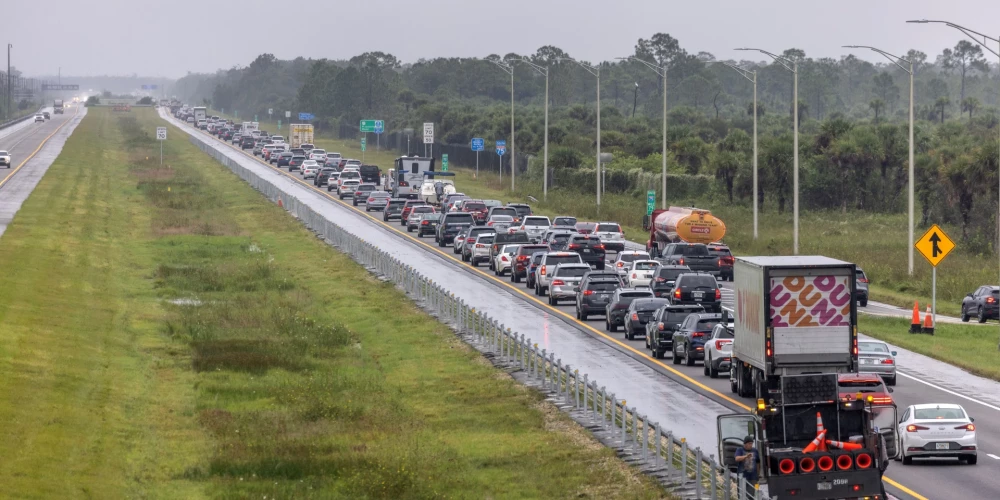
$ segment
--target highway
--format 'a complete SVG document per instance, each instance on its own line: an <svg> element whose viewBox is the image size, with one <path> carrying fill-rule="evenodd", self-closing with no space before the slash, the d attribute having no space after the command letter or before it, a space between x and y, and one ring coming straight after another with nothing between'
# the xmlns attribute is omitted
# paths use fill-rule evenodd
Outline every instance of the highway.
<svg viewBox="0 0 1000 500"><path fill-rule="evenodd" d="M711 379L704 375L702 366L688 367L649 357L643 340L627 341L622 333L605 333L603 316L584 322L576 320L571 305L552 307L523 286L495 277L486 268L474 269L462 262L447 249L440 249L407 233L396 224L384 224L379 218L354 209L294 174L278 170L246 153L240 152L246 157L316 193L316 199L328 204L355 211L358 216L370 219L383 232L393 233L394 240L379 240L378 246L390 250L391 241L405 240L449 266L449 284L463 282L471 276L498 289L488 301L504 304L521 315L534 317L534 311L546 312L546 320L527 327L542 330L539 335L546 340L557 337L550 329L569 327L597 341L600 349L581 349L576 353L593 357L592 364L599 366L607 359L626 354L640 366L651 369L656 375L629 380L624 377L602 377L602 381L618 384L607 389L623 394L627 390L639 390L654 396L640 399L634 404L651 414L665 403L668 408L663 414L674 416L661 421L666 427L677 428L680 435L692 427L704 429L714 427L712 412L746 411L753 402L730 393L728 379ZM976 420L980 452L978 465L962 465L950 460L916 461L908 467L896 461L887 472L887 489L898 498L933 499L964 498L994 498L1000 490L1000 394L1000 383L971 375L941 362L897 348L900 379L893 394L901 413L907 405L919 403L961 403ZM452 288L455 293L469 301L484 299L471 296L474 292L470 285L463 283ZM550 345L553 351L566 358L569 345ZM183 125L192 135L202 133ZM181 126L176 120L168 119L176 125ZM531 324L532 318L521 320ZM723 299L732 299L728 292ZM524 333L526 327L516 326Z"/></svg>
<svg viewBox="0 0 1000 500"><path fill-rule="evenodd" d="M6 150L11 154L12 164L11 169L0 169L0 237L4 233L24 201L30 194L50 166L60 153L65 142L87 111L81 105L70 108L65 114L51 114L51 119L39 124L30 119L0 131L0 150Z"/></svg>

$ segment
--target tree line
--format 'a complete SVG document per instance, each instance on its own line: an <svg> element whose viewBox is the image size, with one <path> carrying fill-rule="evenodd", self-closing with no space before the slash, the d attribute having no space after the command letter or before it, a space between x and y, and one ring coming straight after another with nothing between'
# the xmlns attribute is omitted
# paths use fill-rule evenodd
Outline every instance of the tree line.
<svg viewBox="0 0 1000 500"><path fill-rule="evenodd" d="M556 171L594 171L597 78L573 62L559 47L543 46L533 54L494 54L481 58L434 58L405 64L389 53L367 52L347 60L279 60L269 53L260 55L248 65L208 74L192 74L177 80L172 93L192 102L237 112L242 116L266 116L267 110L314 113L318 128L356 127L360 119L384 119L389 132L434 121L438 143L462 145L473 137L508 138L510 123L510 76L493 62L510 64L515 70L514 91L517 151L540 157L543 143L545 78L520 59L549 68L549 166ZM785 211L792 197L792 74L780 65L758 60L720 61L708 52L690 52L668 33L636 41L633 57L667 69L668 164L672 175L712 176L716 181L712 194L722 203L752 203L752 84L722 61L757 73L760 184L756 199L764 210ZM889 213L906 210L909 74L891 62L873 63L848 53L838 58L810 58L803 50L792 48L780 53L798 67L802 203L804 208ZM961 225L964 243L990 249L996 234L997 191L998 79L979 46L962 39L933 58L915 49L901 55L913 64L916 126L915 139L918 205L923 223L946 222ZM614 154L611 170L660 173L663 79L644 65L630 59L587 63L600 70L602 150ZM613 189L639 192L647 186L616 184Z"/></svg>

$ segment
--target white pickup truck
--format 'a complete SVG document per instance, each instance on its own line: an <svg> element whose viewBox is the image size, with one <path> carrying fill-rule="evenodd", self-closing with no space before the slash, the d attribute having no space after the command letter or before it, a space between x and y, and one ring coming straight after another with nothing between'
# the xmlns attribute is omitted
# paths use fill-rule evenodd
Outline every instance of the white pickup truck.
<svg viewBox="0 0 1000 500"><path fill-rule="evenodd" d="M10 154L6 151L0 149L0 165L7 168L11 168L11 158Z"/></svg>

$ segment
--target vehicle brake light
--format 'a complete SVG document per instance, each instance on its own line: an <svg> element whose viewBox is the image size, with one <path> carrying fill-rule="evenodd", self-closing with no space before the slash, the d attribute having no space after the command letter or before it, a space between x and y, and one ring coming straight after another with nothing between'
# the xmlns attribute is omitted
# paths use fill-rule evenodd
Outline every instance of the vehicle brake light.
<svg viewBox="0 0 1000 500"><path fill-rule="evenodd" d="M893 359L889 358L887 358L882 360L882 364L890 364L888 365L894 364L894 363Z"/></svg>
<svg viewBox="0 0 1000 500"><path fill-rule="evenodd" d="M594 294L594 291L592 290L585 290L582 295L589 296Z"/></svg>
<svg viewBox="0 0 1000 500"><path fill-rule="evenodd" d="M717 300L721 300L721 290L717 288L715 291L715 299Z"/></svg>
<svg viewBox="0 0 1000 500"><path fill-rule="evenodd" d="M989 297L986 299L986 303L991 304L995 303L996 301L996 299L992 297Z"/></svg>
<svg viewBox="0 0 1000 500"><path fill-rule="evenodd" d="M620 261L615 264L620 268L624 266L624 262Z"/></svg>
<svg viewBox="0 0 1000 500"><path fill-rule="evenodd" d="M594 249L601 250L605 250L605 246L603 244L599 244L594 246Z"/></svg>
<svg viewBox="0 0 1000 500"><path fill-rule="evenodd" d="M719 259L718 264L719 267L723 267L724 266L724 262L723 259Z"/></svg>
<svg viewBox="0 0 1000 500"><path fill-rule="evenodd" d="M567 248L571 250L576 250L581 248L581 246L580 244L572 243Z"/></svg>
<svg viewBox="0 0 1000 500"><path fill-rule="evenodd" d="M766 355L767 357L771 357L773 353L773 352L771 348L771 341L767 339L766 344Z"/></svg>
<svg viewBox="0 0 1000 500"><path fill-rule="evenodd" d="M409 186L408 182L406 181L400 181L398 185L401 187L405 187Z"/></svg>
<svg viewBox="0 0 1000 500"><path fill-rule="evenodd" d="M866 278L861 278L857 281L864 283L869 283L869 280Z"/></svg>
<svg viewBox="0 0 1000 500"><path fill-rule="evenodd" d="M706 335L702 332L695 332L693 333L692 334L692 338L701 338L705 336Z"/></svg>
<svg viewBox="0 0 1000 500"><path fill-rule="evenodd" d="M637 278L637 274L636 273L632 273L631 277L632 279L636 279Z"/></svg>
<svg viewBox="0 0 1000 500"><path fill-rule="evenodd" d="M565 285L565 282L563 280L559 280L557 279L552 281L551 285L556 286L561 286Z"/></svg>
<svg viewBox="0 0 1000 500"><path fill-rule="evenodd" d="M637 313L633 313L631 316L631 319L634 321L639 321Z"/></svg>
<svg viewBox="0 0 1000 500"><path fill-rule="evenodd" d="M546 275L546 266L541 266L539 271L540 275Z"/></svg>
<svg viewBox="0 0 1000 500"><path fill-rule="evenodd" d="M679 265L685 265L685 261L684 258L680 258L679 261Z"/></svg>
<svg viewBox="0 0 1000 500"><path fill-rule="evenodd" d="M486 246L482 244L476 244L476 248L481 249L486 248Z"/></svg>
<svg viewBox="0 0 1000 500"><path fill-rule="evenodd" d="M421 225L428 225L429 223L430 222L425 220L421 222Z"/></svg>
<svg viewBox="0 0 1000 500"><path fill-rule="evenodd" d="M530 257L526 255L522 255L517 257L517 262L524 262L528 260L529 258Z"/></svg>
<svg viewBox="0 0 1000 500"><path fill-rule="evenodd" d="M852 353L855 358L858 356L858 351L857 338L855 337L853 341Z"/></svg>
<svg viewBox="0 0 1000 500"><path fill-rule="evenodd" d="M955 427L955 429L963 429L969 431L975 431L975 425L970 423L970 424L963 425Z"/></svg>
<svg viewBox="0 0 1000 500"><path fill-rule="evenodd" d="M502 261L507 262L508 260L507 256L506 255L502 255L501 258Z"/></svg>
<svg viewBox="0 0 1000 500"><path fill-rule="evenodd" d="M367 201L370 202L374 202L375 200L375 199L370 197Z"/></svg>
<svg viewBox="0 0 1000 500"><path fill-rule="evenodd" d="M724 346L729 344L733 342L725 340L717 340L716 339L715 344L717 350L721 350Z"/></svg>
<svg viewBox="0 0 1000 500"><path fill-rule="evenodd" d="M928 427L917 425L911 424L906 427L906 431L909 432L916 432L919 430L929 430L929 428Z"/></svg>
<svg viewBox="0 0 1000 500"><path fill-rule="evenodd" d="M681 290L679 289L675 289L674 292L674 298L677 299L681 299Z"/></svg>

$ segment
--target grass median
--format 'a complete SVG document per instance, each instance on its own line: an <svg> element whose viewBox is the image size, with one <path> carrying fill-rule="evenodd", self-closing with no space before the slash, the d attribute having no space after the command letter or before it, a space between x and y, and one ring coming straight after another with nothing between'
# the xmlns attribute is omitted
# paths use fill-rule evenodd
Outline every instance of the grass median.
<svg viewBox="0 0 1000 500"><path fill-rule="evenodd" d="M509 497L661 497L667 494L651 480L627 466L564 415L496 369L397 291L321 241L171 129L161 168L153 130L161 123L151 110L136 110L125 116L94 107L0 242L0 250L12 272L0 276L0 417L3 439L0 481L6 493L18 497L86 496L391 498L444 496Z"/></svg>

